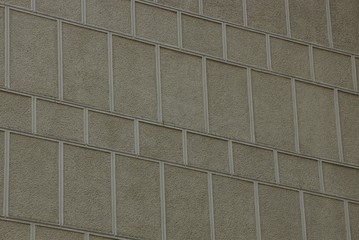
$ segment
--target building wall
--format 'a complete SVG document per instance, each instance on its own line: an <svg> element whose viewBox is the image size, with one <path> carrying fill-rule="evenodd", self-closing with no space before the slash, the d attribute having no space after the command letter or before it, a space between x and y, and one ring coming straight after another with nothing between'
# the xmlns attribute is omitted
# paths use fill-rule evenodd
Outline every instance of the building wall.
<svg viewBox="0 0 359 240"><path fill-rule="evenodd" d="M359 97L358 93L359 67L359 0L161 0L153 1L133 0L0 0L0 123L0 239L54 240L71 239L103 240L107 239L196 240L252 239L349 240L359 240Z"/></svg>

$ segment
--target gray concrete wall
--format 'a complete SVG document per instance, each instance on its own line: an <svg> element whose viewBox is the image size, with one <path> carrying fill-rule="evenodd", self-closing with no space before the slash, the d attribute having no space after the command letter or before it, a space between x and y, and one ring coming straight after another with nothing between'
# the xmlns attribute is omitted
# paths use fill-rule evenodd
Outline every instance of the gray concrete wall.
<svg viewBox="0 0 359 240"><path fill-rule="evenodd" d="M0 239L13 240L77 239L94 240L116 239L187 240L268 240L359 240L359 97L358 89L359 53L359 0L159 0L155 1L133 0L0 0Z"/></svg>

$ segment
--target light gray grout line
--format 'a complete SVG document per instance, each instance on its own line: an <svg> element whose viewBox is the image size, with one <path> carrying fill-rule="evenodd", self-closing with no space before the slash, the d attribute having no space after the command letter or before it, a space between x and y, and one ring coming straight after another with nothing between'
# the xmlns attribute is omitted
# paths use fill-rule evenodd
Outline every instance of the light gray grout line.
<svg viewBox="0 0 359 240"><path fill-rule="evenodd" d="M162 162L159 163L160 169L160 190L161 208L161 226L162 240L166 240L166 218L165 199L165 188L164 163Z"/></svg>
<svg viewBox="0 0 359 240"><path fill-rule="evenodd" d="M274 163L275 179L277 184L280 184L279 166L278 159L278 154L277 150L273 150L273 157Z"/></svg>
<svg viewBox="0 0 359 240"><path fill-rule="evenodd" d="M347 200L344 200L344 210L345 218L346 232L346 236L347 236L346 240L351 240L351 233L350 218L348 202Z"/></svg>
<svg viewBox="0 0 359 240"><path fill-rule="evenodd" d="M10 23L9 25L10 18L9 13L10 15L9 8L10 7L5 7L5 40L4 38L5 46L5 86L6 88L10 88L10 29L9 31Z"/></svg>
<svg viewBox="0 0 359 240"><path fill-rule="evenodd" d="M223 23L221 24L222 28L222 39L223 53L223 57L226 62L228 60L227 53L227 43L226 28L227 27L226 23Z"/></svg>
<svg viewBox="0 0 359 240"><path fill-rule="evenodd" d="M314 62L313 46L311 45L309 45L308 49L310 70L310 75L312 80L315 81L316 81L315 73Z"/></svg>
<svg viewBox="0 0 359 240"><path fill-rule="evenodd" d="M160 61L160 49L159 45L156 45L155 48L156 67L156 81L157 99L157 116L158 122L162 122L163 121L162 114L162 97L161 80Z"/></svg>
<svg viewBox="0 0 359 240"><path fill-rule="evenodd" d="M37 112L36 105L36 97L34 96L31 97L32 101L32 110L31 108L32 112L32 133L36 134L37 131L36 126L36 113L37 115L36 110Z"/></svg>
<svg viewBox="0 0 359 240"><path fill-rule="evenodd" d="M188 165L188 153L187 136L187 130L182 130L182 140L183 156L183 163L184 165Z"/></svg>
<svg viewBox="0 0 359 240"><path fill-rule="evenodd" d="M8 211L9 191L9 168L10 148L10 133L9 131L5 131L4 136L4 184L3 203L3 215L6 217L8 217Z"/></svg>
<svg viewBox="0 0 359 240"><path fill-rule="evenodd" d="M304 199L304 195L303 191L299 191L299 199L300 207L301 217L302 233L303 240L307 240L306 226L305 213Z"/></svg>
<svg viewBox="0 0 359 240"><path fill-rule="evenodd" d="M255 138L254 119L253 100L252 87L251 72L251 68L247 68L247 82L248 100L249 115L250 125L250 141L253 143L255 143Z"/></svg>
<svg viewBox="0 0 359 240"><path fill-rule="evenodd" d="M208 175L208 188L209 206L209 212L210 224L211 240L215 240L215 231L214 214L213 197L213 188L212 173L209 172Z"/></svg>
<svg viewBox="0 0 359 240"><path fill-rule="evenodd" d="M338 150L339 160L340 162L344 162L343 148L341 132L341 126L340 117L339 104L338 93L338 89L334 89L334 105L335 109L336 125L337 138Z"/></svg>
<svg viewBox="0 0 359 240"><path fill-rule="evenodd" d="M86 12L87 8L86 10L87 7L86 0L81 0L81 20L83 24L86 24L87 21L86 20L87 10Z"/></svg>
<svg viewBox="0 0 359 240"><path fill-rule="evenodd" d="M108 57L109 75L109 99L110 111L113 112L114 110L114 92L113 73L113 64L112 45L112 33L109 32L108 35Z"/></svg>
<svg viewBox="0 0 359 240"><path fill-rule="evenodd" d="M324 181L323 172L323 165L321 160L319 160L318 163L319 178L320 190L319 192L322 193L326 192L325 191Z"/></svg>
<svg viewBox="0 0 359 240"><path fill-rule="evenodd" d="M203 3L204 0L198 0L199 8L199 15L203 15L204 14L204 10Z"/></svg>
<svg viewBox="0 0 359 240"><path fill-rule="evenodd" d="M84 108L83 113L84 134L84 143L86 146L89 142L88 123L89 125L88 116L89 118L88 113L88 109L86 108Z"/></svg>
<svg viewBox="0 0 359 240"><path fill-rule="evenodd" d="M228 143L228 149L229 165L229 171L232 176L234 173L234 168L233 153L233 141L229 140Z"/></svg>
<svg viewBox="0 0 359 240"><path fill-rule="evenodd" d="M260 217L259 200L258 183L259 182L254 181L254 194L255 208L255 212L256 228L256 232L257 240L261 240L261 230Z"/></svg>
<svg viewBox="0 0 359 240"><path fill-rule="evenodd" d="M352 71L353 87L355 91L358 91L358 84L357 73L356 64L356 60L355 56L351 56L352 70Z"/></svg>
<svg viewBox="0 0 359 240"><path fill-rule="evenodd" d="M248 26L248 21L247 6L247 0L242 0L243 17L243 24L244 26Z"/></svg>
<svg viewBox="0 0 359 240"><path fill-rule="evenodd" d="M64 144L61 140L59 143L59 225L63 225L64 223L64 212L63 214L64 208L64 146L63 146Z"/></svg>
<svg viewBox="0 0 359 240"><path fill-rule="evenodd" d="M139 144L140 146L139 140L140 142L139 137L140 137L139 134L139 121L140 120L136 119L134 121L134 133L135 149L135 154L138 155L140 154L140 148Z"/></svg>
<svg viewBox="0 0 359 240"><path fill-rule="evenodd" d="M135 0L131 0L131 35L135 37L136 35L136 28L135 24L136 26L135 15Z"/></svg>
<svg viewBox="0 0 359 240"><path fill-rule="evenodd" d="M289 1L287 0L285 0L285 11L286 23L287 37L291 37L291 31L290 16L289 5Z"/></svg>
<svg viewBox="0 0 359 240"><path fill-rule="evenodd" d="M112 203L112 233L115 235L117 235L117 209L116 202L117 204L116 195L116 168L115 157L115 153L113 152L111 152L111 185Z"/></svg>
<svg viewBox="0 0 359 240"><path fill-rule="evenodd" d="M291 78L291 85L292 101L293 115L294 133L295 151L295 152L299 153L300 151L300 147L299 130L298 115L297 104L296 87L296 83L294 78Z"/></svg>
<svg viewBox="0 0 359 240"><path fill-rule="evenodd" d="M90 238L89 234L90 233L86 232L84 234L84 240L89 240Z"/></svg>
<svg viewBox="0 0 359 240"><path fill-rule="evenodd" d="M271 55L270 37L270 35L268 34L264 35L266 36L266 48L267 62L267 66L268 70L272 70Z"/></svg>
<svg viewBox="0 0 359 240"><path fill-rule="evenodd" d="M58 57L58 97L61 100L63 100L63 72L62 53L62 22L61 20L57 20L57 31Z"/></svg>
<svg viewBox="0 0 359 240"><path fill-rule="evenodd" d="M206 58L207 57L202 57L202 76L203 98L204 116L204 120L205 132L208 133L209 133L209 119L208 102L208 97L207 78L207 68L206 63L207 65Z"/></svg>
<svg viewBox="0 0 359 240"><path fill-rule="evenodd" d="M33 224L30 224L30 238L31 240L35 240L36 238L35 224L31 223Z"/></svg>
<svg viewBox="0 0 359 240"><path fill-rule="evenodd" d="M178 47L182 49L183 48L182 37L182 16L180 11L177 11L177 33L178 43Z"/></svg>
<svg viewBox="0 0 359 240"><path fill-rule="evenodd" d="M330 6L329 0L326 0L326 15L327 25L328 37L329 43L329 47L332 48L334 47L333 43L332 28L331 23Z"/></svg>
<svg viewBox="0 0 359 240"><path fill-rule="evenodd" d="M32 11L36 11L36 0L31 0L31 9Z"/></svg>

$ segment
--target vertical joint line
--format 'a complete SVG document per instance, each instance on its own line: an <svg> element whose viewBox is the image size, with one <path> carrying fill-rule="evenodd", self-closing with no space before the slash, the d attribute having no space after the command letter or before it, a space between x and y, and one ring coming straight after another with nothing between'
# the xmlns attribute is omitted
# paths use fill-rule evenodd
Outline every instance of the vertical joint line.
<svg viewBox="0 0 359 240"><path fill-rule="evenodd" d="M86 24L86 17L87 13L86 10L87 10L86 6L87 8L86 4L86 0L81 0L81 6L82 22L84 24Z"/></svg>
<svg viewBox="0 0 359 240"><path fill-rule="evenodd" d="M37 113L36 105L36 101L37 101L36 97L33 96L31 97L32 101L32 133L35 134L36 134L37 130L36 129L36 111Z"/></svg>
<svg viewBox="0 0 359 240"><path fill-rule="evenodd" d="M31 0L31 9L32 11L36 11L36 0Z"/></svg>
<svg viewBox="0 0 359 240"><path fill-rule="evenodd" d="M10 19L9 14L10 16L9 7L5 7L5 40L4 38L5 42L5 86L6 88L10 88L10 31L9 29L10 25L9 23Z"/></svg>
<svg viewBox="0 0 359 240"><path fill-rule="evenodd" d="M64 212L63 214L64 206L64 175L63 177L64 171L64 156L63 152L64 150L63 143L61 140L59 143L59 222L60 226L64 224Z"/></svg>
<svg viewBox="0 0 359 240"><path fill-rule="evenodd" d="M247 68L247 79L248 103L249 111L250 129L250 141L254 143L255 142L255 138L254 119L254 115L253 104L252 87L251 72L251 68Z"/></svg>
<svg viewBox="0 0 359 240"><path fill-rule="evenodd" d="M275 175L275 179L277 184L280 184L279 166L278 159L278 154L277 150L273 150L274 167Z"/></svg>
<svg viewBox="0 0 359 240"><path fill-rule="evenodd" d="M135 17L135 0L131 0L131 32L132 36L136 36L136 28L135 24L136 26Z"/></svg>
<svg viewBox="0 0 359 240"><path fill-rule="evenodd" d="M161 80L160 61L160 49L159 45L156 45L155 48L156 67L156 80L157 98L157 114L158 122L162 122L162 101L161 84Z"/></svg>
<svg viewBox="0 0 359 240"><path fill-rule="evenodd" d="M165 188L164 163L162 162L160 162L160 190L161 208L161 224L162 240L166 240L166 220L165 201Z"/></svg>
<svg viewBox="0 0 359 240"><path fill-rule="evenodd" d="M177 11L177 27L178 47L181 48L183 47L182 40L182 19L181 12L179 11Z"/></svg>
<svg viewBox="0 0 359 240"><path fill-rule="evenodd" d="M199 7L199 14L202 15L204 14L204 10L203 3L204 0L198 0L199 2L198 1Z"/></svg>
<svg viewBox="0 0 359 240"><path fill-rule="evenodd" d="M267 62L267 66L268 70L272 70L271 55L270 37L270 35L268 34L264 35L266 36L266 48Z"/></svg>
<svg viewBox="0 0 359 240"><path fill-rule="evenodd" d="M330 4L329 0L326 0L326 15L327 25L328 37L329 43L329 47L333 48L333 39L332 32L331 17L330 8Z"/></svg>
<svg viewBox="0 0 359 240"><path fill-rule="evenodd" d="M134 132L135 148L135 154L138 155L140 154L139 139L139 121L140 120L136 119L134 121Z"/></svg>
<svg viewBox="0 0 359 240"><path fill-rule="evenodd" d="M204 118L205 132L208 133L209 131L209 123L208 106L208 96L207 79L207 73L206 58L204 57L202 57L202 70L203 88L203 93L204 111Z"/></svg>
<svg viewBox="0 0 359 240"><path fill-rule="evenodd" d="M256 232L257 240L261 240L261 234L260 217L259 200L258 183L259 182L254 182L254 194L255 208L256 226Z"/></svg>
<svg viewBox="0 0 359 240"><path fill-rule="evenodd" d="M115 153L113 152L111 152L111 184L112 202L112 231L114 235L117 235L117 222L116 201L117 203L116 194L116 172L115 157Z"/></svg>
<svg viewBox="0 0 359 240"><path fill-rule="evenodd" d="M305 214L304 199L304 195L303 191L299 191L299 200L300 206L301 218L302 232L303 240L307 240L306 225Z"/></svg>
<svg viewBox="0 0 359 240"><path fill-rule="evenodd" d="M309 45L308 50L309 57L310 71L310 75L312 80L315 81L316 81L315 73L314 62L313 46L311 45Z"/></svg>
<svg viewBox="0 0 359 240"><path fill-rule="evenodd" d="M109 103L110 111L113 112L114 110L114 92L113 73L113 61L112 42L112 33L109 32L108 35L108 57L109 75Z"/></svg>
<svg viewBox="0 0 359 240"><path fill-rule="evenodd" d="M297 104L296 87L296 83L294 78L291 78L291 85L292 101L293 115L294 133L295 150L298 154L300 152L299 137L299 130L298 115Z"/></svg>
<svg viewBox="0 0 359 240"><path fill-rule="evenodd" d="M58 56L58 96L59 100L63 100L63 71L62 48L62 22L61 20L57 20L57 30Z"/></svg>
<svg viewBox="0 0 359 240"><path fill-rule="evenodd" d="M348 204L349 205L347 200L344 200L344 210L345 218L346 232L347 240L351 240L351 230L350 221L349 208Z"/></svg>
<svg viewBox="0 0 359 240"><path fill-rule="evenodd" d="M234 175L234 167L233 152L233 142L234 141L230 140L228 142L228 149L229 165L229 170L231 175Z"/></svg>
<svg viewBox="0 0 359 240"><path fill-rule="evenodd" d="M247 7L247 0L242 0L243 17L243 22L244 26L248 26L248 22Z"/></svg>
<svg viewBox="0 0 359 240"><path fill-rule="evenodd" d="M208 190L209 204L209 208L210 224L211 236L211 240L215 240L215 231L214 218L214 214L213 197L213 188L212 173L209 172L208 175Z"/></svg>
<svg viewBox="0 0 359 240"><path fill-rule="evenodd" d="M222 23L222 40L223 52L223 56L224 60L228 60L227 53L227 42L226 38L227 40L226 33L226 27L227 27L226 23Z"/></svg>
<svg viewBox="0 0 359 240"><path fill-rule="evenodd" d="M290 16L289 5L289 1L287 0L285 0L285 8L286 24L287 36L290 37L291 37L291 31Z"/></svg>
<svg viewBox="0 0 359 240"><path fill-rule="evenodd" d="M323 165L321 160L318 160L318 166L319 176L320 192L323 193L325 192L324 181L323 172L323 168L322 164Z"/></svg>
<svg viewBox="0 0 359 240"><path fill-rule="evenodd" d="M5 146L4 153L4 185L3 204L3 215L6 217L8 217L8 210L9 190L9 167L10 147L10 133L9 131L5 131L4 136L4 148Z"/></svg>
<svg viewBox="0 0 359 240"><path fill-rule="evenodd" d="M188 165L188 153L187 136L187 130L182 130L182 139L183 155L183 161L184 165Z"/></svg>
<svg viewBox="0 0 359 240"><path fill-rule="evenodd" d="M358 91L358 85L357 70L359 69L356 69L356 60L355 56L351 56L352 70L352 71L353 87L355 91Z"/></svg>
<svg viewBox="0 0 359 240"><path fill-rule="evenodd" d="M88 109L86 108L85 107L83 111L84 127L84 143L87 145L89 142L88 124Z"/></svg>
<svg viewBox="0 0 359 240"><path fill-rule="evenodd" d="M340 162L344 162L343 149L341 131L341 126L340 117L339 104L338 93L338 89L334 89L334 105L335 109L336 125L337 138L338 150L339 160Z"/></svg>
<svg viewBox="0 0 359 240"><path fill-rule="evenodd" d="M35 224L31 223L30 226L30 238L31 240L35 240L36 238Z"/></svg>

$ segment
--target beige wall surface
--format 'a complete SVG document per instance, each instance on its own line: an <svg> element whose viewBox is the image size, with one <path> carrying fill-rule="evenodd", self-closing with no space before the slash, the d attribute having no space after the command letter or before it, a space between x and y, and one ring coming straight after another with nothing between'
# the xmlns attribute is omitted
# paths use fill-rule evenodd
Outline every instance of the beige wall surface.
<svg viewBox="0 0 359 240"><path fill-rule="evenodd" d="M359 27L359 0L42 0L0 0L0 240L107 240L114 239L169 240L359 240L359 235Z"/></svg>

